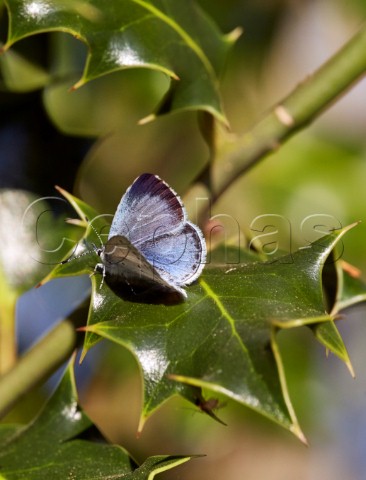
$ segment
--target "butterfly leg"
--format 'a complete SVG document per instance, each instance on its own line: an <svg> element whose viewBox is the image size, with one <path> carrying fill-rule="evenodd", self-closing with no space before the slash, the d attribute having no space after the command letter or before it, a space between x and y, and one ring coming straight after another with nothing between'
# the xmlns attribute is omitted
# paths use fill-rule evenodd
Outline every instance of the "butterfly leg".
<svg viewBox="0 0 366 480"><path fill-rule="evenodd" d="M96 274L97 273L101 273L102 275L102 280L99 288L101 289L104 283L104 279L106 275L105 270L106 272L105 266L103 263L99 263L97 264L96 264L93 272L89 275L90 277Z"/></svg>

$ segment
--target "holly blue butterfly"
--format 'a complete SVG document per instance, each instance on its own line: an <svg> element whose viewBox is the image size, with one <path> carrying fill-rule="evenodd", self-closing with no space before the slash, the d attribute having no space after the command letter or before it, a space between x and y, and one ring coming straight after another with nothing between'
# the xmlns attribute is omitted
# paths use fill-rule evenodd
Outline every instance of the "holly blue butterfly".
<svg viewBox="0 0 366 480"><path fill-rule="evenodd" d="M97 271L102 272L108 285L117 290L129 291L133 295L177 294L181 299L188 297L183 287L190 284L200 276L206 259L206 246L204 238L199 228L188 220L185 209L178 195L162 180L156 175L145 173L138 177L126 191L117 208L110 230L107 243L97 251L102 262L95 267Z"/></svg>

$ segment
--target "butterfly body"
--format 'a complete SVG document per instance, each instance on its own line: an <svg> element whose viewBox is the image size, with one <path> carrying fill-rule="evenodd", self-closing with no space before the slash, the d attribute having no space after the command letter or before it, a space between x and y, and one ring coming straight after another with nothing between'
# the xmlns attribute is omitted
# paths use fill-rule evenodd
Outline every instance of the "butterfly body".
<svg viewBox="0 0 366 480"><path fill-rule="evenodd" d="M98 250L102 263L97 265L96 269L102 271L107 283L138 295L145 292L172 293L186 299L186 293L182 287L195 281L202 271L206 257L205 241L201 232L193 223L189 222L183 205L176 193L163 181L158 176L151 174L143 174L134 181L122 198L114 216L107 242L104 247Z"/></svg>

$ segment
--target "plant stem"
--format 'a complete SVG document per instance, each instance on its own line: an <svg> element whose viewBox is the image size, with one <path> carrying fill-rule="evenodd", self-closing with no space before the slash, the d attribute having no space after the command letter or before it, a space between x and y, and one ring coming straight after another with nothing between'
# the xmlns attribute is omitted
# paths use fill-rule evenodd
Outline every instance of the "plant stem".
<svg viewBox="0 0 366 480"><path fill-rule="evenodd" d="M1 301L0 322L0 376L8 371L12 368L16 361L15 324L15 307L17 296L10 289L5 292L9 294L6 298L3 290L2 292L3 301Z"/></svg>
<svg viewBox="0 0 366 480"><path fill-rule="evenodd" d="M226 146L227 152L213 168L213 182L212 203L216 201L234 181L265 157L276 150L289 138L295 133L311 123L341 95L345 92L366 73L366 24L362 29L317 71L296 87L294 91L278 104L250 130L232 144ZM202 212L203 217L208 212Z"/></svg>
<svg viewBox="0 0 366 480"><path fill-rule="evenodd" d="M70 320L64 320L43 337L37 344L24 354L19 360L13 368L0 378L0 417L6 414L16 401L20 399L23 395L33 387L46 378L67 360L76 346L76 336L75 327Z"/></svg>

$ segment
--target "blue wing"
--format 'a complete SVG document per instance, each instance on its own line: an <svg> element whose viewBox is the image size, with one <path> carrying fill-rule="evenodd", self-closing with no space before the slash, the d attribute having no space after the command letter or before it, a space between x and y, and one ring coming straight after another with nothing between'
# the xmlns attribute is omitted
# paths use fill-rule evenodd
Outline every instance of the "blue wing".
<svg viewBox="0 0 366 480"><path fill-rule="evenodd" d="M113 220L108 238L109 239L117 235L121 235L125 237L134 245L139 248L142 243L181 229L186 220L186 214L183 206L179 198L173 190L163 181L158 176L151 174L143 174L136 179L123 196L118 206Z"/></svg>
<svg viewBox="0 0 366 480"><path fill-rule="evenodd" d="M163 181L158 176L151 174L143 174L135 180L123 196L117 209L111 227L108 240L118 236L124 236L140 252L159 274L163 282L166 282L180 291L179 287L193 282L201 274L206 258L206 250L205 241L199 228L187 221L187 216L181 201L175 192Z"/></svg>
<svg viewBox="0 0 366 480"><path fill-rule="evenodd" d="M145 257L154 267L162 278L168 282L177 286L187 285L193 282L202 272L206 258L206 250L205 241L198 227L187 221L182 227L181 231L169 235L161 236L146 242L139 247Z"/></svg>

